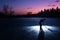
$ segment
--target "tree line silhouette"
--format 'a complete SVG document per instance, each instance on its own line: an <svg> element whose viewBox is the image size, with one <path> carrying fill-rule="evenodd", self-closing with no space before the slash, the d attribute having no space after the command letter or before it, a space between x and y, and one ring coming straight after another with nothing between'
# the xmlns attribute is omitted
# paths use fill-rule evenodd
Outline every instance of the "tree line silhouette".
<svg viewBox="0 0 60 40"><path fill-rule="evenodd" d="M43 17L60 17L60 8L57 7L56 9L52 8L53 9L46 9L48 10L44 9L44 11L38 12L38 15L41 15Z"/></svg>
<svg viewBox="0 0 60 40"><path fill-rule="evenodd" d="M14 12L12 9L14 8L7 6L9 5L5 5L3 6L3 10L4 11L0 12L0 17L60 17L60 8L56 7L56 9L53 8L49 9L44 9L44 11L42 10L36 14L32 14L32 12L28 12L27 15L14 15L13 16Z"/></svg>
<svg viewBox="0 0 60 40"><path fill-rule="evenodd" d="M53 8L49 9L44 9L44 11L42 10L36 14L32 14L31 11L29 16L27 13L27 16L38 17L60 17L60 8L56 7L56 9Z"/></svg>

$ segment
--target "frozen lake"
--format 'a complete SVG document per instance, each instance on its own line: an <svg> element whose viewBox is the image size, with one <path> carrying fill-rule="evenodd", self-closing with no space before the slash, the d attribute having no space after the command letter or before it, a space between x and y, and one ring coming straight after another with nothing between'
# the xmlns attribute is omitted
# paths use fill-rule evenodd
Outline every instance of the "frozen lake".
<svg viewBox="0 0 60 40"><path fill-rule="evenodd" d="M56 40L59 39L60 36L60 19L59 18L0 18L0 30L1 30L0 36L2 40L37 40L38 34L39 34L39 22L41 19L46 19L44 24L43 24L42 28L43 27L43 31L45 32L45 40ZM48 28L50 28L48 29ZM49 30L49 29L51 29Z"/></svg>

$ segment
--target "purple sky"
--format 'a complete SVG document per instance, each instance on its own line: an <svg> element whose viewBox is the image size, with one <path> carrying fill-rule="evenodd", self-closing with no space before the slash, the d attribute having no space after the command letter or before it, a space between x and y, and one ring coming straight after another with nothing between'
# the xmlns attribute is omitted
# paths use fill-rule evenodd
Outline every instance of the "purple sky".
<svg viewBox="0 0 60 40"><path fill-rule="evenodd" d="M16 13L17 14L26 14L26 12L29 12L36 13L41 10L46 9L53 8L51 7L56 8L57 6L60 7L60 1L58 0L0 0L0 10L2 10L3 5L9 5L10 8L11 6ZM56 1L57 1L57 2L56 3Z"/></svg>

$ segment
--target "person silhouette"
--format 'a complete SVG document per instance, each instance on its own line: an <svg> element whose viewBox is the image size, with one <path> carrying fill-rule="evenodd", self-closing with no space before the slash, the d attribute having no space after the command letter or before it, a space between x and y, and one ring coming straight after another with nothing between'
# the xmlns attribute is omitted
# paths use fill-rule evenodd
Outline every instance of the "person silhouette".
<svg viewBox="0 0 60 40"><path fill-rule="evenodd" d="M39 22L40 27L40 31L44 30L42 28L42 24L44 24L44 21L47 19L41 19Z"/></svg>
<svg viewBox="0 0 60 40"><path fill-rule="evenodd" d="M39 23L40 27L39 35L38 36L38 40L44 40L44 32L42 28L42 24L44 23L45 19L41 19Z"/></svg>

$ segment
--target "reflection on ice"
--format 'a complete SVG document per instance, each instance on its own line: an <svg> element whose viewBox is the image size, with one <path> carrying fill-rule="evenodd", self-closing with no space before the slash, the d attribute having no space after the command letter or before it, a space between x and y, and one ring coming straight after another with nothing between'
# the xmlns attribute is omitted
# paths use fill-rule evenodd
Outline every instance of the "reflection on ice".
<svg viewBox="0 0 60 40"><path fill-rule="evenodd" d="M56 30L58 29L54 26L52 26L42 25L42 28L44 32L46 32L50 33L55 31ZM36 33L37 34L38 34L40 30L40 26L38 25L36 26L30 26L26 27L26 29L28 32L32 32L32 31Z"/></svg>
<svg viewBox="0 0 60 40"><path fill-rule="evenodd" d="M26 28L30 30L28 31L33 31L38 33L40 29L39 26L30 26Z"/></svg>

